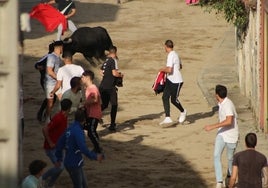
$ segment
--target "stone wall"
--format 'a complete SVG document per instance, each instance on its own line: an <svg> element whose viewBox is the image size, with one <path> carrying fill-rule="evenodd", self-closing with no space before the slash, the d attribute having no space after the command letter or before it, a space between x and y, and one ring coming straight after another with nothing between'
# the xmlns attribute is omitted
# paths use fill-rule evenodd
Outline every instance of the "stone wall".
<svg viewBox="0 0 268 188"><path fill-rule="evenodd" d="M238 68L239 81L240 89L243 95L250 99L250 104L257 122L259 122L260 106L260 77L259 73L260 65L260 58L259 54L260 48L260 39L259 35L260 31L260 18L259 13L260 9L258 5L255 10L250 10L250 17L248 30L245 39L242 41L237 38L236 43L236 60Z"/></svg>

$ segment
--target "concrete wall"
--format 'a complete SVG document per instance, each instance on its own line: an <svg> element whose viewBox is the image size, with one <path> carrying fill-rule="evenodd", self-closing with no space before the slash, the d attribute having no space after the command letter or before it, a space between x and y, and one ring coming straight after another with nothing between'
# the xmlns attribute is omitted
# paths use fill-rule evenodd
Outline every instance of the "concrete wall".
<svg viewBox="0 0 268 188"><path fill-rule="evenodd" d="M0 188L12 188L17 187L18 165L18 105L19 107L18 100L18 52L17 48L18 40L18 15L17 0L1 0L0 3Z"/></svg>
<svg viewBox="0 0 268 188"><path fill-rule="evenodd" d="M256 118L257 122L259 122L260 114L260 74L260 35L260 15L259 13L260 9L259 0L257 5L256 10L250 10L249 23L247 34L243 42L237 39L236 46L236 60L238 68L239 81L240 87L242 94L249 98L253 112L253 113Z"/></svg>

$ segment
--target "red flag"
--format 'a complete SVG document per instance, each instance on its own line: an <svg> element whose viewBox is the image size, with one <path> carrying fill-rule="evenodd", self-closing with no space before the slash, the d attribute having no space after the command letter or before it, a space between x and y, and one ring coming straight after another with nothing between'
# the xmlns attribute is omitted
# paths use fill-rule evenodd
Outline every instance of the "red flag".
<svg viewBox="0 0 268 188"><path fill-rule="evenodd" d="M41 3L33 7L30 13L30 17L36 19L45 27L46 31L51 32L55 30L58 26L61 22L63 27L63 32L66 31L67 27L67 21L65 17L65 16L52 6L48 4L45 4Z"/></svg>

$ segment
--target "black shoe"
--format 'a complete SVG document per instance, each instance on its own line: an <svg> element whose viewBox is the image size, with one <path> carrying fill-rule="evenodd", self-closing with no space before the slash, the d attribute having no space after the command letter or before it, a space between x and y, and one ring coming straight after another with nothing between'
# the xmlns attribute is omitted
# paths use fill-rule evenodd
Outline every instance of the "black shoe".
<svg viewBox="0 0 268 188"><path fill-rule="evenodd" d="M116 131L116 124L112 124L107 128L111 131Z"/></svg>
<svg viewBox="0 0 268 188"><path fill-rule="evenodd" d="M102 118L99 120L99 123L102 127L104 123L104 122Z"/></svg>
<svg viewBox="0 0 268 188"><path fill-rule="evenodd" d="M42 115L39 111L37 114L37 119L40 123L42 120Z"/></svg>
<svg viewBox="0 0 268 188"><path fill-rule="evenodd" d="M99 149L96 149L95 146L92 151L96 153L101 154L103 153L103 150L100 146Z"/></svg>
<svg viewBox="0 0 268 188"><path fill-rule="evenodd" d="M225 179L225 187L228 188L229 186L230 177L232 176L228 175L227 175Z"/></svg>
<svg viewBox="0 0 268 188"><path fill-rule="evenodd" d="M46 111L45 110L43 111L39 111L37 114L37 120L40 122L45 122L46 120Z"/></svg>

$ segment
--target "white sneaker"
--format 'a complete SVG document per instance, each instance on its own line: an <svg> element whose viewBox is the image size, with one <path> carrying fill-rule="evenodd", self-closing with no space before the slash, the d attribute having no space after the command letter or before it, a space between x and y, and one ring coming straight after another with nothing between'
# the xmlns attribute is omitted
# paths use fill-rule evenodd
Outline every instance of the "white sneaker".
<svg viewBox="0 0 268 188"><path fill-rule="evenodd" d="M170 117L166 117L163 121L158 124L161 125L171 123L173 122L171 118Z"/></svg>
<svg viewBox="0 0 268 188"><path fill-rule="evenodd" d="M223 188L223 183L219 183L219 181L216 185L216 188Z"/></svg>
<svg viewBox="0 0 268 188"><path fill-rule="evenodd" d="M185 121L187 113L186 109L185 108L183 113L182 111L179 118L179 123L183 123Z"/></svg>

